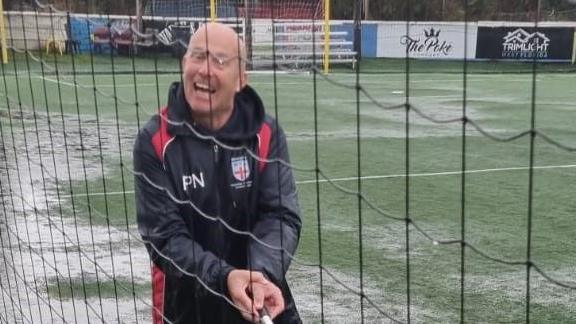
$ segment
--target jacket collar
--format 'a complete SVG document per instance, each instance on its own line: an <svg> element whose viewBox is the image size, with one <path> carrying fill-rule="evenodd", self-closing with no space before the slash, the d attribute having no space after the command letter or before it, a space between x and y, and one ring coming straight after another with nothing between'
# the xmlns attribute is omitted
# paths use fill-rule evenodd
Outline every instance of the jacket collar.
<svg viewBox="0 0 576 324"><path fill-rule="evenodd" d="M191 116L191 108L185 98L183 85L179 82L174 82L169 89L168 104L168 117L171 122L168 126L168 130L170 134L184 136L196 136L190 128L191 125L195 131L203 135L215 136L216 138L224 140L242 140L255 136L264 120L265 112L263 104L260 98L253 88L247 86L236 94L234 101L234 109L230 118L222 128L216 131L210 130L196 123Z"/></svg>

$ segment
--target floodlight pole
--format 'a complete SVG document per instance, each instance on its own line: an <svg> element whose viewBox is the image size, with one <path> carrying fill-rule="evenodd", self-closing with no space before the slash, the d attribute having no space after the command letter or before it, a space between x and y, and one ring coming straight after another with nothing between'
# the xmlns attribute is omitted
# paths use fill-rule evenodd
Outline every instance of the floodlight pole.
<svg viewBox="0 0 576 324"><path fill-rule="evenodd" d="M141 2L141 0L135 0L136 10L136 29L139 31L137 32L141 32L142 13Z"/></svg>
<svg viewBox="0 0 576 324"><path fill-rule="evenodd" d="M361 24L362 16L362 5L361 0L355 0L354 3L354 34L353 38L354 42L353 46L356 53L356 61L359 62L361 58L362 44L362 28Z"/></svg>
<svg viewBox="0 0 576 324"><path fill-rule="evenodd" d="M324 0L324 39L323 60L324 74L328 75L330 68L330 61L329 63L330 55L330 0Z"/></svg>
<svg viewBox="0 0 576 324"><path fill-rule="evenodd" d="M363 6L364 8L364 20L366 20L370 19L369 12L370 0L364 0Z"/></svg>
<svg viewBox="0 0 576 324"><path fill-rule="evenodd" d="M0 44L2 48L1 54L2 56L2 63L7 65L8 61L7 47L6 36L6 32L5 28L4 17L3 0L0 0Z"/></svg>
<svg viewBox="0 0 576 324"><path fill-rule="evenodd" d="M253 67L252 62L252 22L251 15L250 0L244 0L244 35L245 37L244 42L246 54L246 60L247 58L246 66L248 70L252 70Z"/></svg>
<svg viewBox="0 0 576 324"><path fill-rule="evenodd" d="M216 20L216 1L214 0L210 0L210 20L211 22L215 22Z"/></svg>
<svg viewBox="0 0 576 324"><path fill-rule="evenodd" d="M142 32L142 15L141 0L135 0L136 10L136 24L135 28L139 33ZM138 54L138 46L134 42L133 47L134 54ZM132 37L134 41L136 40L138 36L133 32L133 37ZM132 28L132 26L129 27Z"/></svg>

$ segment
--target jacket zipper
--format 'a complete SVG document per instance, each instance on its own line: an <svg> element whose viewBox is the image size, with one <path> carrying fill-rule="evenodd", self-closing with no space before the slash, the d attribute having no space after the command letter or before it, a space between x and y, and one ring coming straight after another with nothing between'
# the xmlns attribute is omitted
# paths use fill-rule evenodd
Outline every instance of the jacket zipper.
<svg viewBox="0 0 576 324"><path fill-rule="evenodd" d="M214 162L218 162L219 160L219 147L216 143L213 148L214 152Z"/></svg>

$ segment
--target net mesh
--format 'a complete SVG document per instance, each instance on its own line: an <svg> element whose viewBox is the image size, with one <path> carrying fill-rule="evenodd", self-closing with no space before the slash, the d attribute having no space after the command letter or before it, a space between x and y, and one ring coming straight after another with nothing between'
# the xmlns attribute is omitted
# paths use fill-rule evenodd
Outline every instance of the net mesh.
<svg viewBox="0 0 576 324"><path fill-rule="evenodd" d="M575 244L573 240L576 180L574 160L574 65L569 63L542 63L533 58L519 62L476 62L468 45L472 23L465 19L458 33L444 29L444 25L416 21L411 12L417 5L406 2L406 11L387 32L412 38L413 52L401 46L404 56L394 56L390 48L361 47L366 58L373 51L389 57L349 62L327 74L320 72L317 43L323 42L325 25L320 20L318 3L301 10L299 0L275 6L271 2L253 2L253 20L247 25L241 6L233 3L235 15L218 17L252 42L252 64L266 66L273 74L250 74L250 83L261 95L268 111L285 129L293 161L262 161L286 165L295 173L302 211L303 227L298 254L284 253L291 265L287 275L303 322L541 322L570 323L576 316ZM183 7L188 2L150 1L141 22L137 16L117 16L71 12L58 4L36 2L32 11L5 12L9 55L0 82L0 323L81 323L96 322L149 323L152 319L150 264L146 245L183 275L204 284L193 271L182 266L140 235L135 220L134 178L160 193L166 192L176 204L191 204L132 166L132 149L137 131L166 104L168 86L181 78L180 58L191 33L210 18L207 13L191 18ZM361 25L365 37L387 25L385 21L372 28L369 21L330 22L333 47L340 37L345 43L331 51L346 59L358 59L361 54L351 48ZM460 47L459 60L417 60L431 41L436 48ZM224 222L221 228L249 238L266 249L285 250ZM536 12L533 23L517 26L546 33L551 29ZM211 138L205 138L223 151L241 149ZM218 216L199 209L194 217L218 221ZM205 292L231 303L228 296L206 287ZM248 159L261 159L256 152L247 151ZM193 9L209 12L205 2ZM360 15L360 2L349 2ZM295 67L307 73L291 74ZM297 10L302 17L289 17Z"/></svg>

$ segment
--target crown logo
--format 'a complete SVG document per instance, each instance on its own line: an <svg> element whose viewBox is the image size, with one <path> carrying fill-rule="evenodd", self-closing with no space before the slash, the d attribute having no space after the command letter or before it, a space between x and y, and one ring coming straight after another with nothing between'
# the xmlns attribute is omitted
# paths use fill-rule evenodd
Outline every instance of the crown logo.
<svg viewBox="0 0 576 324"><path fill-rule="evenodd" d="M431 26L430 30L424 30L424 33L427 38L433 37L435 38L439 37L440 31L441 30L436 30L432 27Z"/></svg>

